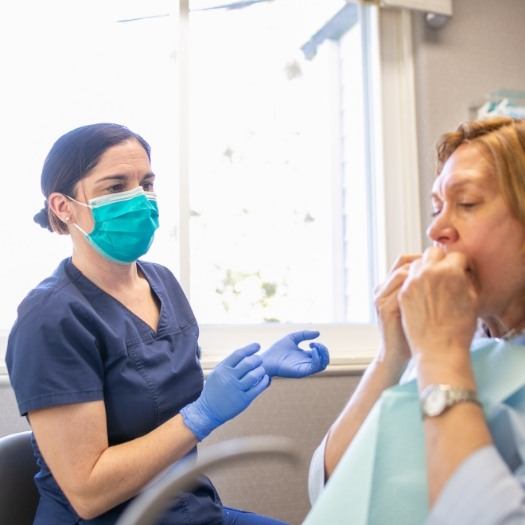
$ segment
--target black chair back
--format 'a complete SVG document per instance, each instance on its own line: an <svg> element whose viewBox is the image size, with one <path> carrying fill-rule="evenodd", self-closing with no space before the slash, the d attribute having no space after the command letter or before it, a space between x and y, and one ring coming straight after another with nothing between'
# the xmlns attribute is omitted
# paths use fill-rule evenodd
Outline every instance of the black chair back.
<svg viewBox="0 0 525 525"><path fill-rule="evenodd" d="M31 431L25 431L0 438L0 525L32 525L36 511L39 497L33 478L36 473L37 468L31 443Z"/></svg>

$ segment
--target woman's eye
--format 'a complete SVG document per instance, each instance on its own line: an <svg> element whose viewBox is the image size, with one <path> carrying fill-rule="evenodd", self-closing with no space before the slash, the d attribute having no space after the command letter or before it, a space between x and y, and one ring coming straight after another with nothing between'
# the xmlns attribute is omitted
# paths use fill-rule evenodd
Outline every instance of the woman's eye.
<svg viewBox="0 0 525 525"><path fill-rule="evenodd" d="M116 184L109 187L108 190L110 193L114 193L123 192L124 190L125 189L123 184Z"/></svg>
<svg viewBox="0 0 525 525"><path fill-rule="evenodd" d="M470 209L476 206L477 204L478 203L470 202L463 202L459 203L459 205L460 207L466 209Z"/></svg>
<svg viewBox="0 0 525 525"><path fill-rule="evenodd" d="M154 187L154 186L153 182L145 182L147 183L143 183L142 186L145 192L146 191L153 191Z"/></svg>

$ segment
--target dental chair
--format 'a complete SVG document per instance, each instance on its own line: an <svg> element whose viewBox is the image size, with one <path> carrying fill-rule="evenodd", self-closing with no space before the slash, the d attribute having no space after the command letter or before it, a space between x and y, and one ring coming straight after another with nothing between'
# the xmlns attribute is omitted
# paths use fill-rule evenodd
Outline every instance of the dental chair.
<svg viewBox="0 0 525 525"><path fill-rule="evenodd" d="M157 519L168 507L170 503L179 492L190 490L199 474L208 474L215 469L224 465L230 466L236 463L259 458L267 459L272 458L281 459L294 464L299 464L299 455L294 449L292 439L271 436L257 436L229 440L212 445L199 451L197 459L193 457L183 460L174 467L165 471L157 476L135 499L125 510L115 525L154 525Z"/></svg>
<svg viewBox="0 0 525 525"><path fill-rule="evenodd" d="M33 478L38 469L36 464L31 443L31 431L26 431L12 434L0 438L0 525L32 525L38 502L38 493Z"/></svg>

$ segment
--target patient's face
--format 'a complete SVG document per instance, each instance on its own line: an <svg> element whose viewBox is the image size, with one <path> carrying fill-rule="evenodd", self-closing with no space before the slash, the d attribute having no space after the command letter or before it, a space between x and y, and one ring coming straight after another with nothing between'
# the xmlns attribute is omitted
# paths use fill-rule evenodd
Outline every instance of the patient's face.
<svg viewBox="0 0 525 525"><path fill-rule="evenodd" d="M502 193L492 164L479 147L472 144L462 144L445 163L441 173L435 180L432 193L433 209L433 220L427 232L434 244L447 250L461 252L466 256L469 263L469 271L480 295L480 317L507 316L509 309L514 311L519 303L520 312L525 312L525 250L525 231L522 225L512 214Z"/></svg>

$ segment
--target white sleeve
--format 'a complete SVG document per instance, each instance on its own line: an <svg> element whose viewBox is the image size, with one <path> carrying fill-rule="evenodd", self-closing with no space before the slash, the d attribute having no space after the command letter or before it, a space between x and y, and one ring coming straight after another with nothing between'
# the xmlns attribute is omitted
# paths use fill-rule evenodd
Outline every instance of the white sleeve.
<svg viewBox="0 0 525 525"><path fill-rule="evenodd" d="M311 505L316 501L323 489L325 484L325 466L324 461L327 436L326 434L322 441L314 453L311 460L309 469L308 486L309 497Z"/></svg>
<svg viewBox="0 0 525 525"><path fill-rule="evenodd" d="M431 511L425 525L519 525L525 523L525 496L523 475L513 475L498 453L494 446L487 446L475 452L464 461L449 480Z"/></svg>
<svg viewBox="0 0 525 525"><path fill-rule="evenodd" d="M327 434L313 454L310 463L308 481L308 492L311 505L316 501L323 489L326 483L325 474L325 466L324 462L327 438L329 434ZM413 360L410 360L400 382L401 383L407 382L415 378L415 366Z"/></svg>

